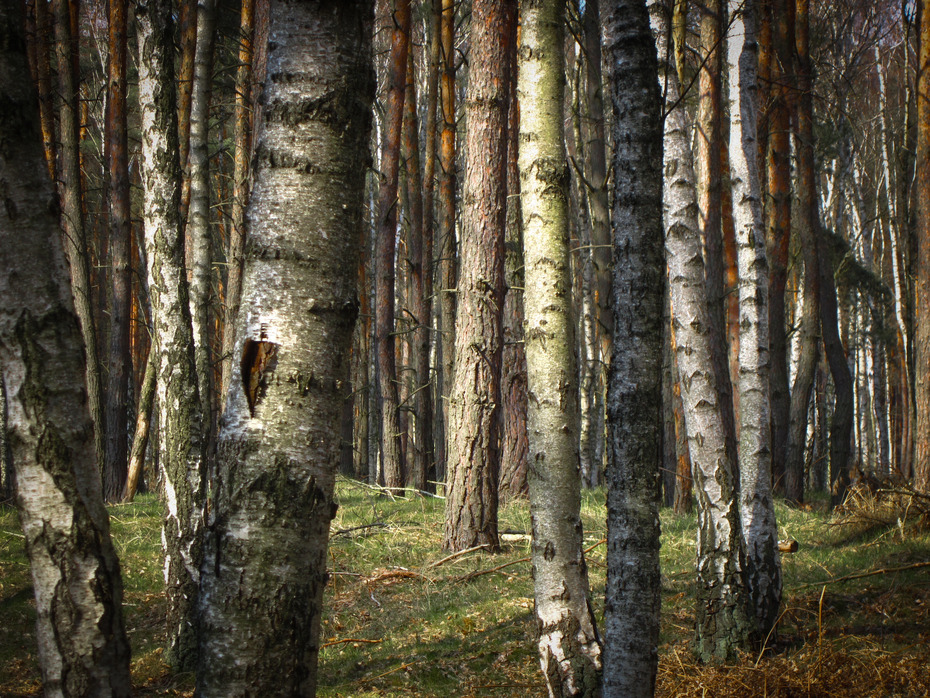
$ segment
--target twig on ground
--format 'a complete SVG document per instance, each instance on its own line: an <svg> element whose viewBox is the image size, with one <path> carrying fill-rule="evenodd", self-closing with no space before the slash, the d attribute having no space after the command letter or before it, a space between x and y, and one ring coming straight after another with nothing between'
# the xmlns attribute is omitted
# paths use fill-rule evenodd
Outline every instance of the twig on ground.
<svg viewBox="0 0 930 698"><path fill-rule="evenodd" d="M367 524L339 530L331 534L331 539L337 536L351 533L356 531L374 528L387 528L389 524L381 522Z"/></svg>
<svg viewBox="0 0 930 698"><path fill-rule="evenodd" d="M460 551L456 552L426 566L426 569L433 569L445 563L481 549L488 548L487 544L483 544Z"/></svg>
<svg viewBox="0 0 930 698"><path fill-rule="evenodd" d="M353 643L358 643L377 644L382 642L382 640L373 640L357 638L345 638L347 639L334 640L326 642L321 645L321 649L324 648L340 644Z"/></svg>
<svg viewBox="0 0 930 698"><path fill-rule="evenodd" d="M903 566L888 568L884 568L867 572L847 575L840 577L822 581L807 583L794 587L794 590L812 587L821 586L864 578L877 575L930 567L930 560Z"/></svg>

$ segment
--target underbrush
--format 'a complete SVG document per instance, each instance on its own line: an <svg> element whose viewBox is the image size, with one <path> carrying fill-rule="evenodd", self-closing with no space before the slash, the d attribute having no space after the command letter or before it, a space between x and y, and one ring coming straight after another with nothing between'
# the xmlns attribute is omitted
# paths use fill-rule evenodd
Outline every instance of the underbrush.
<svg viewBox="0 0 930 698"><path fill-rule="evenodd" d="M524 499L509 503L499 512L503 551L494 555L478 549L451 556L441 550L443 499L417 496L390 497L361 483L341 479L337 488L340 507L331 527L330 566L319 673L321 696L545 696L535 652L528 507ZM709 667L696 664L689 649L693 620L692 579L696 517L662 512L663 613L657 695L664 696L930 696L930 533L917 504L877 493L866 506L852 496L839 514L777 505L780 538L798 540L798 552L783 555L784 604L779 626L762 651L747 654L734 666ZM133 678L137 696L192 694L192 676L172 676L162 660L164 604L160 548L160 503L148 494L133 504L110 508L113 532L123 569L127 626L133 649ZM0 509L0 696L36 695L40 687L34 641L34 612L29 575L15 513ZM605 493L600 490L583 493L583 520L595 611L602 616L605 573Z"/></svg>

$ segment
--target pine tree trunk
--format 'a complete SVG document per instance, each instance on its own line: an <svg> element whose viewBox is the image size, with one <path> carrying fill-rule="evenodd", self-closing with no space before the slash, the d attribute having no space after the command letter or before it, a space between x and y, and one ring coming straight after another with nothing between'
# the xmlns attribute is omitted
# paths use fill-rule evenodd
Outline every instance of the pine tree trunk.
<svg viewBox="0 0 930 698"><path fill-rule="evenodd" d="M35 75L39 98L39 110L43 142L47 166L51 180L55 181L56 157L56 142L54 118L54 95L51 82L51 67L49 55L50 44L53 34L49 12L49 3L32 2L35 12L35 46L36 50Z"/></svg>
<svg viewBox="0 0 930 698"><path fill-rule="evenodd" d="M745 558L745 575L756 623L756 641L760 644L767 639L778 618L782 586L777 530L772 492L772 436L770 414L768 311L768 274L759 172L757 133L757 6L755 0L731 0L731 39L728 51L731 115L730 153L735 229L738 249L740 330L738 387L740 410L738 457L740 477L739 490Z"/></svg>
<svg viewBox="0 0 930 698"><path fill-rule="evenodd" d="M379 392L381 407L381 429L383 473L386 486L400 490L405 486L405 468L401 440L399 389L396 357L395 314L395 298L396 280L395 265L397 229L399 164L410 28L410 13L409 0L396 0L390 57L388 102L385 111L386 133L380 168L382 179L379 195L379 210L376 252L377 261L375 326Z"/></svg>
<svg viewBox="0 0 930 698"><path fill-rule="evenodd" d="M358 308L356 297L357 268L374 75L369 61L373 8L370 2L310 3L273 2L265 93L265 125L256 150L255 182L248 212L250 241L245 260L242 308L236 326L235 361L219 438L215 514L204 567L204 641L198 696L314 695L329 525L337 507L332 497L340 447L339 432L344 382L349 378L349 350Z"/></svg>
<svg viewBox="0 0 930 698"><path fill-rule="evenodd" d="M444 547L457 551L483 543L495 551L499 546L497 526L498 492L501 452L500 440L501 366L503 342L504 270L504 232L506 220L506 137L508 118L508 4L515 0L476 0L472 7L470 64L466 103L466 155L460 252L460 270L457 292L453 375L449 393L448 417L446 425L447 465Z"/></svg>
<svg viewBox="0 0 930 698"><path fill-rule="evenodd" d="M127 123L127 18L128 4L126 0L110 0L108 30L109 36L106 130L105 135L108 182L107 188L108 202L109 243L108 256L111 269L112 299L110 310L110 337L106 418L106 458L104 469L106 500L116 501L122 497L127 475L128 449L128 412L132 404L130 386L133 370L130 349L130 328L132 305L131 245L132 241Z"/></svg>
<svg viewBox="0 0 930 698"><path fill-rule="evenodd" d="M234 148L233 195L229 243L227 253L227 270L224 327L222 349L222 377L218 394L222 400L227 391L233 365L234 329L241 301L243 253L246 235L245 224L245 214L250 190L249 171L252 149L252 101L251 97L252 79L254 12L254 0L242 0L240 14L239 45L234 120Z"/></svg>
<svg viewBox="0 0 930 698"><path fill-rule="evenodd" d="M930 2L921 0L921 9L917 95L917 118L916 193L916 228L915 232L917 253L915 266L916 308L915 316L922 320L916 323L914 344L915 364L922 369L916 371L914 399L917 419L914 438L915 455L914 460L914 485L919 491L930 492L930 373L925 369L930 363L930 258L930 97L927 92L930 88Z"/></svg>
<svg viewBox="0 0 930 698"><path fill-rule="evenodd" d="M209 116L213 75L213 59L216 22L216 0L199 0L197 4L197 34L190 125L190 205L186 230L186 266L190 276L190 310L194 337L196 373L204 423L204 434L209 444L214 430L213 405L213 371L211 351L212 322L211 303L212 262L210 224L210 178L208 145L209 139Z"/></svg>
<svg viewBox="0 0 930 698"><path fill-rule="evenodd" d="M0 10L0 102L4 105L0 117L0 181L4 182L0 212L0 361L8 442L16 469L17 499L36 599L36 634L46 696L130 696L129 649L121 613L122 583L116 553L111 543L85 392L82 339L71 296L67 266L54 210L54 193L45 162L35 89L29 81L20 3L3 3Z"/></svg>
<svg viewBox="0 0 930 698"><path fill-rule="evenodd" d="M184 244L180 229L180 167L177 158L178 148L175 94L172 59L172 24L169 0L149 0L137 3L136 12L139 59L139 88L142 123L142 172L144 196L144 221L153 330L153 351L157 361L157 392L159 411L159 458L164 474L166 517L163 532L168 600L168 659L179 671L193 671L197 657L197 603L202 553L204 450L201 407L194 365L194 349L184 259Z"/></svg>
<svg viewBox="0 0 930 698"><path fill-rule="evenodd" d="M696 192L687 115L679 99L678 79L666 53L668 20L659 1L650 6L659 54L660 84L667 86L667 104L678 104L665 118L665 206L666 244L673 328L676 342L676 352L698 508L696 653L703 662L734 659L737 649L746 645L753 629L743 583L743 564L741 552L741 521L737 495L736 456L725 433L723 413L727 405L722 405L711 358L711 344L701 243L697 217Z"/></svg>
<svg viewBox="0 0 930 698"><path fill-rule="evenodd" d="M579 413L569 258L568 177L562 118L564 86L564 0L522 3L518 93L520 101L519 162L525 262L525 345L527 366L529 471L528 478L533 537L532 552L537 638L540 662L550 696L599 696L601 645L590 603L590 591L583 551L583 531L580 518Z"/></svg>

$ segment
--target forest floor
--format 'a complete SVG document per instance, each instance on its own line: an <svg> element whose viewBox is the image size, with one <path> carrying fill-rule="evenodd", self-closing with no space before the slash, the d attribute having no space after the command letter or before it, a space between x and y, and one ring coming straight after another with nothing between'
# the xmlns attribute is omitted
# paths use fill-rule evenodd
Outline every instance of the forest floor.
<svg viewBox="0 0 930 698"><path fill-rule="evenodd" d="M451 557L441 550L443 500L417 496L392 499L358 482L339 480L339 510L331 528L330 569L319 672L321 696L422 696L426 697L545 696L534 645L533 597L529 557L529 515L526 501L511 502L499 512L504 551L494 555L478 550ZM780 538L798 540L799 551L783 555L784 609L776 630L762 651L744 655L736 665L709 668L695 663L689 648L693 625L693 601L690 590L694 561L695 517L662 512L663 601L657 696L886 696L930 696L930 519L921 501L901 496L879 498L863 489L843 513L829 515L816 505L800 509L777 505ZM141 495L135 503L110 508L112 528L124 572L126 621L133 652L132 670L136 696L192 696L193 676L173 676L162 661L164 603L160 548L160 504L153 495ZM0 697L39 696L40 684L34 637L34 602L16 511L0 506ZM602 615L605 571L605 491L585 492L583 512L595 608Z"/></svg>

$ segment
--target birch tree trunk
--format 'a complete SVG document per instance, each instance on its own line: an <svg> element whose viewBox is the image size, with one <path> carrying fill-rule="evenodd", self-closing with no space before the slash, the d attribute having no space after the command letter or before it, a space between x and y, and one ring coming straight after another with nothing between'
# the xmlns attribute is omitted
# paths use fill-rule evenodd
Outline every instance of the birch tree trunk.
<svg viewBox="0 0 930 698"><path fill-rule="evenodd" d="M166 507L163 535L165 550L165 574L168 597L168 659L179 671L192 671L196 663L198 631L196 613L202 553L203 512L204 444L201 407L194 365L194 348L184 258L184 242L180 230L180 174L173 67L171 6L169 0L143 0L136 5L142 137L142 173L144 196L144 222L153 328L153 355L157 361L157 393L160 425L159 458L163 469Z"/></svg>
<svg viewBox="0 0 930 698"><path fill-rule="evenodd" d="M591 607L580 515L579 417L568 237L568 177L563 128L565 1L559 0L525 1L521 3L521 43L518 84L520 109L519 160L524 241L526 341L529 459L528 479L533 536L532 553L538 652L550 696L598 696L601 665L601 645Z"/></svg>
<svg viewBox="0 0 930 698"><path fill-rule="evenodd" d="M246 251L242 307L236 326L235 361L218 441L218 470L203 587L204 636L198 695L221 698L262 695L314 695L329 525L337 507L332 497L340 450L339 428L344 384L349 378L349 352L357 311L357 268L374 78L370 61L373 3L331 1L312 3L272 2L263 128L256 151L254 186L248 212L250 243Z"/></svg>
<svg viewBox="0 0 930 698"><path fill-rule="evenodd" d="M54 204L55 196L45 161L35 89L28 78L20 3L0 4L0 96L0 181L2 185L0 216L0 366L7 413L7 436L16 468L17 502L31 568L37 615L36 633L45 694L50 697L129 696L129 648L122 621L122 584L118 561L110 539L84 385L84 356Z"/></svg>
<svg viewBox="0 0 930 698"><path fill-rule="evenodd" d="M191 275L190 288L190 310L194 339L196 370L204 428L204 434L209 444L213 431L213 371L211 345L211 305L212 259L210 225L210 178L208 145L209 137L209 116L213 76L213 58L216 27L216 0L199 0L197 4L197 34L190 125L190 205L186 230L186 266Z"/></svg>
<svg viewBox="0 0 930 698"><path fill-rule="evenodd" d="M612 107L614 195L611 220L614 258L613 284L614 338L608 390L608 533L604 661L604 694L608 696L653 696L657 671L660 598L658 494L661 459L661 371L665 293L662 212L662 115L656 50L645 0L620 0L610 4L603 21L610 101Z"/></svg>
<svg viewBox="0 0 930 698"><path fill-rule="evenodd" d="M456 311L453 377L449 392L448 418L446 425L447 462L444 547L457 551L484 543L491 549L498 549L497 512L501 449L500 442L501 365L503 342L504 264L504 231L506 219L506 139L508 108L508 4L515 0L476 0L472 7L470 64L466 103L466 160L462 207L462 232Z"/></svg>
<svg viewBox="0 0 930 698"><path fill-rule="evenodd" d="M71 35L71 22L68 0L54 0L52 5L54 12L55 50L58 72L60 141L58 182L65 247L71 272L75 311L79 319L86 353L86 372L88 405L94 427L94 441L97 464L105 463L105 429L102 388L90 280L89 251L83 217L83 188L80 173L78 91L73 68L71 47L76 38Z"/></svg>
<svg viewBox="0 0 930 698"><path fill-rule="evenodd" d="M730 155L735 227L738 250L740 327L738 392L740 405L738 455L740 477L739 494L745 555L745 576L756 622L756 640L761 643L775 626L781 601L782 584L772 486L772 437L770 417L768 310L768 274L759 172L757 133L757 8L755 0L730 0L731 32L728 50L731 116Z"/></svg>
<svg viewBox="0 0 930 698"><path fill-rule="evenodd" d="M701 241L698 225L693 161L690 146L690 127L679 94L676 72L667 55L668 19L659 1L651 4L651 16L659 52L660 84L667 86L667 104L678 104L665 118L664 184L666 247L673 330L690 453L698 502L696 652L701 661L730 660L750 639L752 628L743 582L740 509L737 501L736 454L729 448L715 375L712 365Z"/></svg>

